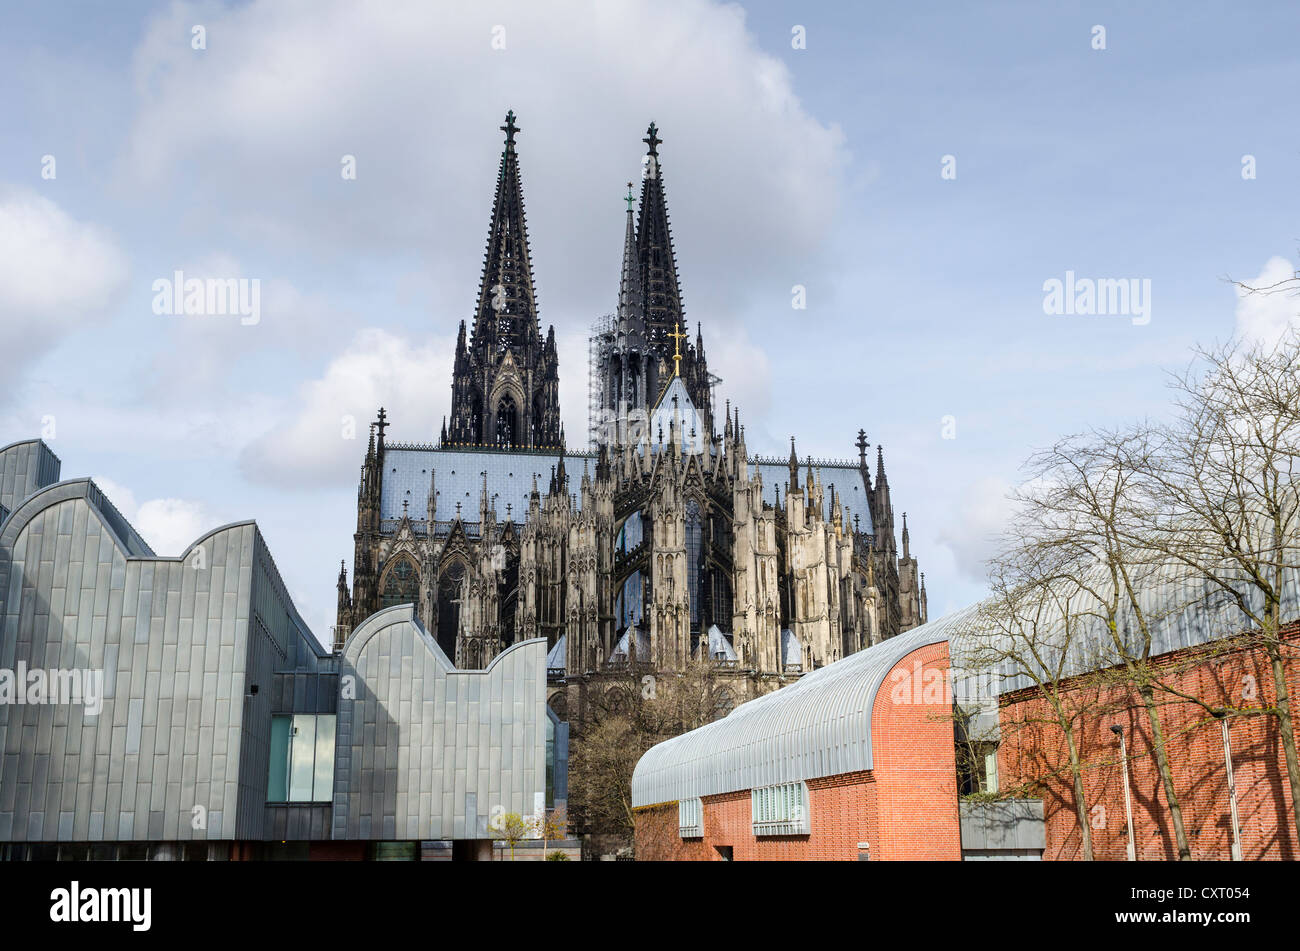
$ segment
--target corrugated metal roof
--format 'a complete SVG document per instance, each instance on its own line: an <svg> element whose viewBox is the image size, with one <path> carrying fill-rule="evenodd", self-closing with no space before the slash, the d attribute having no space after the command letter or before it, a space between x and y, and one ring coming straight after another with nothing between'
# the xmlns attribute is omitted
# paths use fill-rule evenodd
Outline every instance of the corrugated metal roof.
<svg viewBox="0 0 1300 951"><path fill-rule="evenodd" d="M1253 626L1245 613L1222 590L1179 565L1167 564L1150 572L1137 597L1151 634L1151 657L1246 632ZM1013 651L1018 658L1028 654L1026 640L1013 636L979 609L987 610L988 602L971 609L964 630L954 633L951 653L957 697L973 701L1034 686L1036 680L1009 657L983 670L991 657ZM1071 607L1073 622L1067 633L1064 615L1056 604L1045 609L1032 636L1045 664L1037 670L1040 676L1054 674L1069 677L1123 662L1111 635L1100 602L1091 594L1076 594ZM1300 569L1284 571L1282 589L1282 615L1289 620L1300 614ZM1139 655L1142 634L1135 611L1126 605L1119 613L1119 631L1130 655ZM1100 564L1083 575L1080 585L1105 596L1110 587L1108 570ZM1253 592L1254 610L1262 610L1262 598Z"/></svg>
<svg viewBox="0 0 1300 951"><path fill-rule="evenodd" d="M901 634L803 677L799 681L737 707L727 717L652 747L637 764L632 781L633 806L641 806L850 772L872 769L871 722L874 700L890 669L913 650L946 640L953 624L965 615L964 611Z"/></svg>

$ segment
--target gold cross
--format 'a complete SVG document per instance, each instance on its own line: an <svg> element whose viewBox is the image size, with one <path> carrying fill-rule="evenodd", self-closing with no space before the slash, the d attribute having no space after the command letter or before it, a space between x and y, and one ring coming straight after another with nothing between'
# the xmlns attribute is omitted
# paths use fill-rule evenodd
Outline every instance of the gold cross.
<svg viewBox="0 0 1300 951"><path fill-rule="evenodd" d="M667 334L669 337L674 339L675 343L674 364L674 375L678 376L681 357L680 348L680 340L687 339L688 335L680 332L680 322L676 322L676 332Z"/></svg>

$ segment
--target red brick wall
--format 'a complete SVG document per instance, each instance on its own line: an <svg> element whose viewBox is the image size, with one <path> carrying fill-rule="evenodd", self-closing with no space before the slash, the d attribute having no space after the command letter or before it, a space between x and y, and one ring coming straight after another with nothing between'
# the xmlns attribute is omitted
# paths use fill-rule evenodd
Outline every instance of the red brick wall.
<svg viewBox="0 0 1300 951"><path fill-rule="evenodd" d="M871 841L873 859L960 860L961 854L957 798L952 697L948 682L948 644L944 642L915 650L891 669L876 697L873 712L873 771L879 791L879 820L881 829Z"/></svg>
<svg viewBox="0 0 1300 951"><path fill-rule="evenodd" d="M952 723L948 711L951 698L946 689L930 699L913 685L913 679L946 681L947 644L937 644L912 652L892 670L877 695L873 713L873 770L807 780L811 834L802 836L753 837L749 790L703 798L703 838L682 840L678 833L678 807L676 802L641 808L636 813L636 852L638 860L720 860L718 846L731 846L734 860L857 860L859 842L870 842L872 859L955 859L960 858Z"/></svg>
<svg viewBox="0 0 1300 951"><path fill-rule="evenodd" d="M1154 860L1177 859L1175 838L1151 743L1149 721L1135 693L1123 685L1080 682L1070 694L1083 712L1078 733L1096 859L1125 860L1127 839L1119 742L1109 729L1111 724L1122 726L1127 743L1137 858ZM1157 692L1162 728L1193 859L1224 860L1230 858L1230 814L1220 725L1200 707ZM1080 859L1081 840L1062 730L1051 724L1024 725L1030 720L1051 718L1047 706L1033 689L1005 697L1001 708L1002 740L999 752L1000 785L1003 789L1037 780L1044 803L1047 838L1045 859ZM1230 731L1244 859L1294 859L1300 857L1277 721L1273 717L1258 715L1232 718ZM1258 650L1213 648L1180 650L1159 659L1174 687L1213 704L1260 708L1273 703L1275 694L1268 658ZM1285 665L1293 704L1300 699L1300 664L1293 659ZM1294 654L1299 627L1291 625L1287 655Z"/></svg>

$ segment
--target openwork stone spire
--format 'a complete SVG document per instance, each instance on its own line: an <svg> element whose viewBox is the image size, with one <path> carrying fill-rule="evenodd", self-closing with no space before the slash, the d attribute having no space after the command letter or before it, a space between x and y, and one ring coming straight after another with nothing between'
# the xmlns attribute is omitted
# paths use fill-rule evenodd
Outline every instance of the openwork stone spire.
<svg viewBox="0 0 1300 951"><path fill-rule="evenodd" d="M540 346L540 336L515 135L520 131L512 110L500 128L506 135L499 171L475 317L471 347L487 346L497 351L511 346L519 356L526 348Z"/></svg>
<svg viewBox="0 0 1300 951"><path fill-rule="evenodd" d="M517 127L512 110L500 128L505 134L473 326L467 342L462 322L454 361L451 421L442 440L444 445L485 446L496 448L557 448L562 437L559 424L558 365L553 328L543 338L538 317L516 144Z"/></svg>
<svg viewBox="0 0 1300 951"><path fill-rule="evenodd" d="M640 277L644 292L648 342L665 359L671 355L670 333L685 322L674 253L658 148L662 141L658 136L656 125L652 122L644 140L649 149L643 160L643 178L637 234Z"/></svg>

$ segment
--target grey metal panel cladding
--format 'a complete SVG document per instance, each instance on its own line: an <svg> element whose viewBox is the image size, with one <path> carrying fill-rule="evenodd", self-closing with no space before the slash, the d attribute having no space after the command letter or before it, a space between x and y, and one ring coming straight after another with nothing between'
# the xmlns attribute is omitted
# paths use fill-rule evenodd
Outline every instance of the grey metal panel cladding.
<svg viewBox="0 0 1300 951"><path fill-rule="evenodd" d="M904 633L806 675L791 685L741 705L724 718L654 746L637 762L632 781L632 803L636 807L850 772L872 769L872 710L876 695L892 667L915 650L948 640L950 621L947 617Z"/></svg>
<svg viewBox="0 0 1300 951"><path fill-rule="evenodd" d="M1045 830L1043 800L1028 799L993 802L961 802L959 806L960 828L962 848L976 850L1041 850L1045 848Z"/></svg>
<svg viewBox="0 0 1300 951"><path fill-rule="evenodd" d="M498 812L533 813L545 791L545 639L534 639L509 647L483 671L456 671L415 616L412 605L400 605L374 614L351 635L344 649L340 671L332 838L341 839L392 837L402 839L487 838L487 821ZM409 683L409 700L401 700L403 683Z"/></svg>
<svg viewBox="0 0 1300 951"><path fill-rule="evenodd" d="M12 512L22 500L35 491L58 481L61 465L59 460L42 440L37 439L13 443L0 449L0 506Z"/></svg>
<svg viewBox="0 0 1300 951"><path fill-rule="evenodd" d="M51 840L71 828L75 840L252 838L261 830L264 814L267 755L258 744L269 731L270 691L258 692L266 709L244 700L247 671L268 686L279 655L267 635L249 639L255 556L261 539L253 522L227 526L205 535L180 558L129 557L119 527L108 524L94 484L81 480L56 484L29 497L0 528L0 667L12 668L20 659L30 667L103 670L104 706L96 717L79 705L0 705L0 826L13 839ZM249 776L240 766L243 761L259 765ZM207 559L191 557L201 545Z"/></svg>

